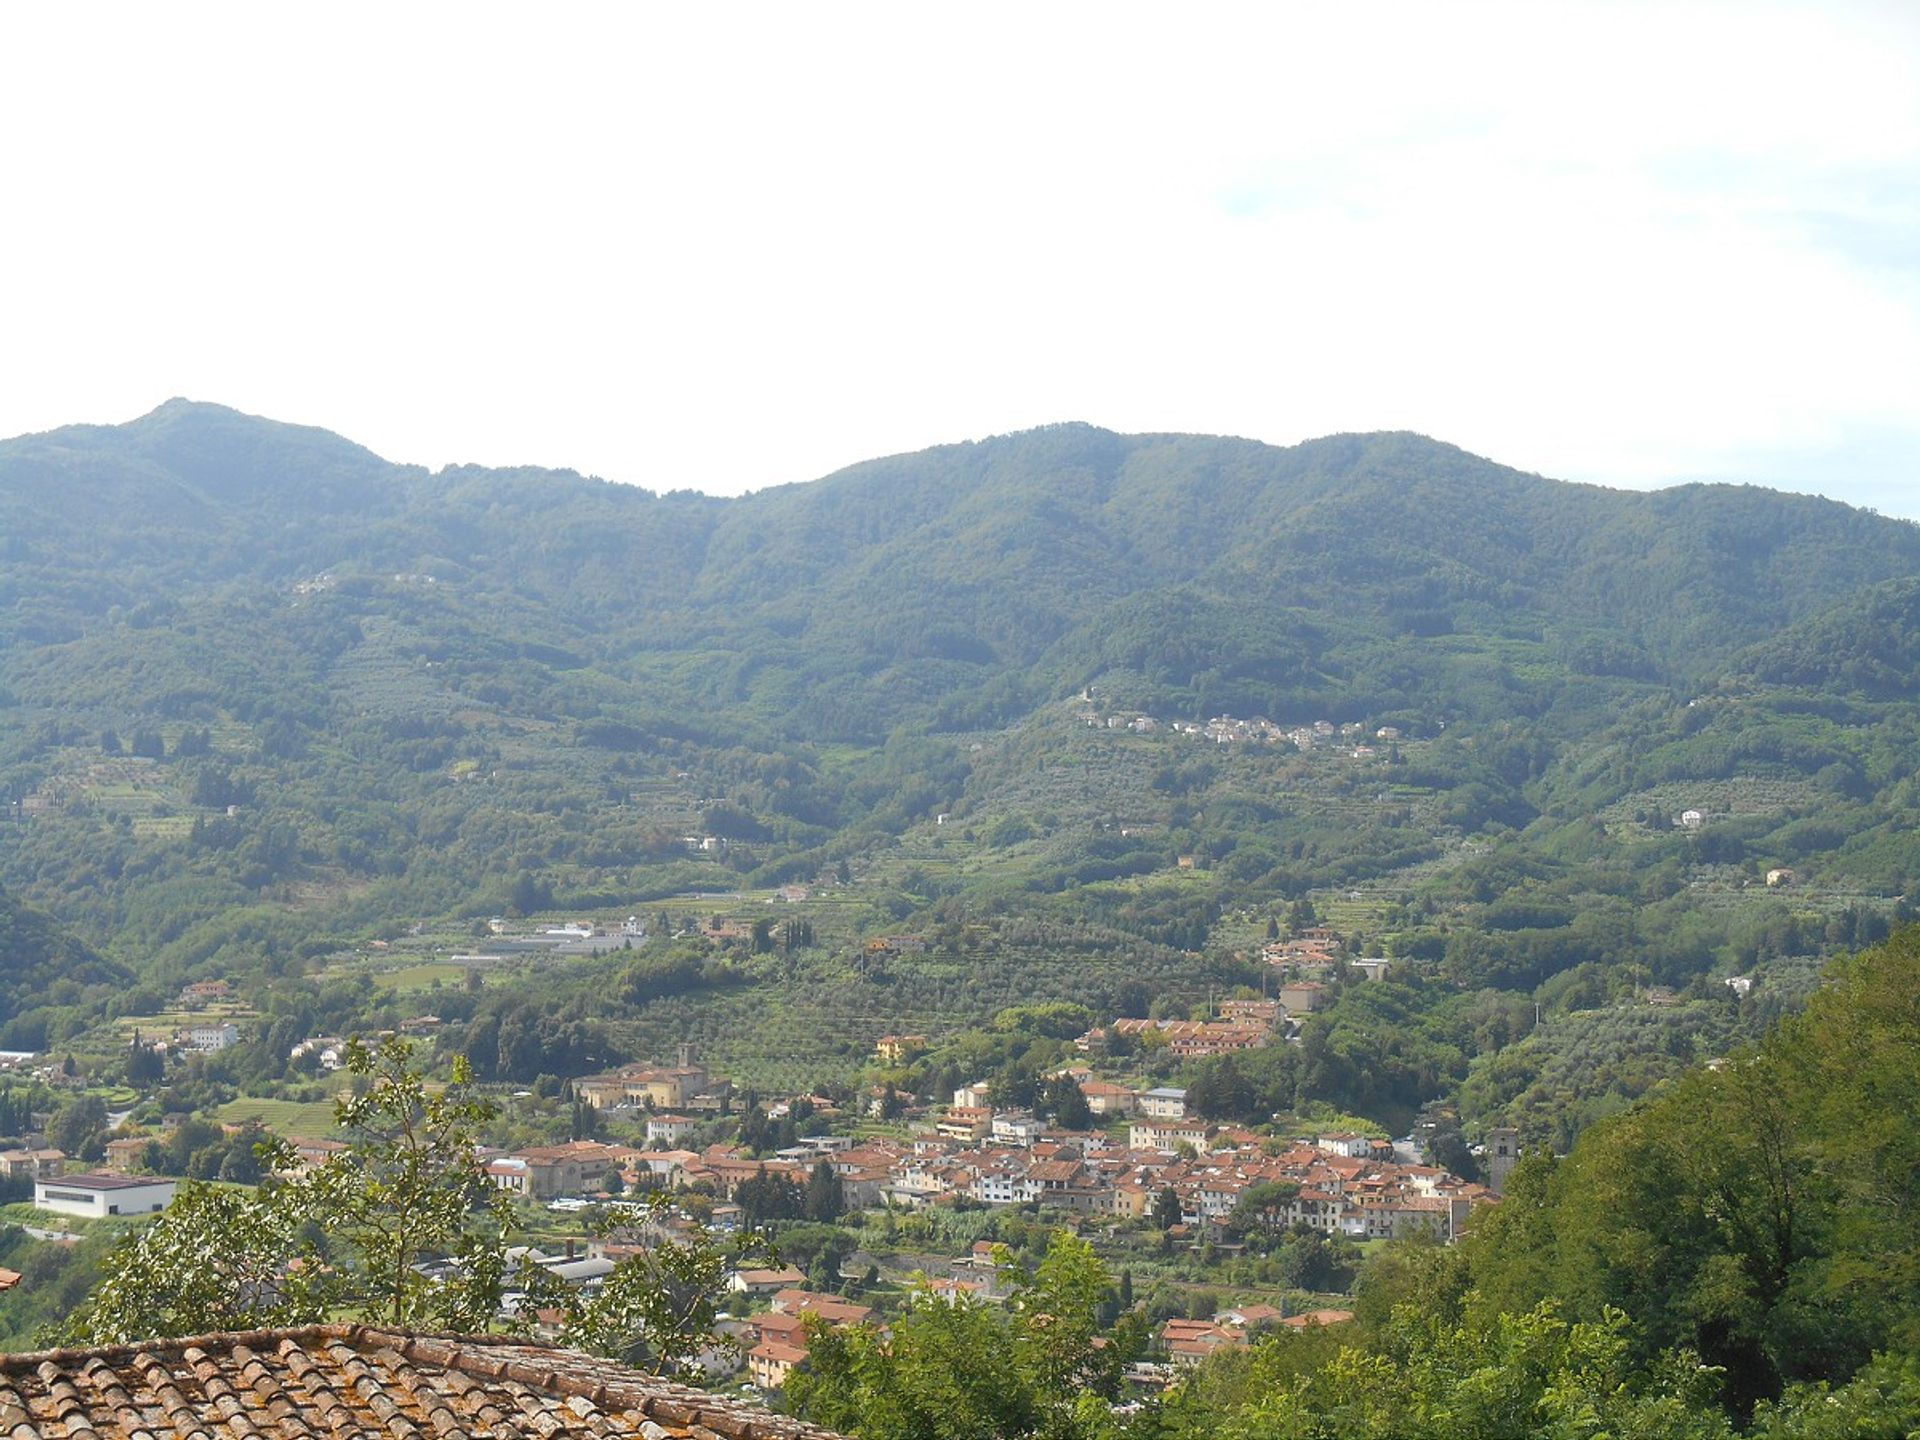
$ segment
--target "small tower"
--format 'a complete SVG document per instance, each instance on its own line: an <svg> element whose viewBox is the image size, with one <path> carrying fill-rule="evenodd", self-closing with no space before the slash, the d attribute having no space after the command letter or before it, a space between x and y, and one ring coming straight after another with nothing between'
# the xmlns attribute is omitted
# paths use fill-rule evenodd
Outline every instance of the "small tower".
<svg viewBox="0 0 1920 1440"><path fill-rule="evenodd" d="M1486 1139L1485 1154L1489 1188L1496 1193L1503 1193L1506 1179L1518 1161L1521 1154L1517 1129L1501 1127L1488 1130Z"/></svg>

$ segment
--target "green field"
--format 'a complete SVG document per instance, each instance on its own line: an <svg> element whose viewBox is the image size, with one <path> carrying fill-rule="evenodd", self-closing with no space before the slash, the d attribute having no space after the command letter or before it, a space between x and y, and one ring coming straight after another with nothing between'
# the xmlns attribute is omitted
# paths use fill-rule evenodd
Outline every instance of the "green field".
<svg viewBox="0 0 1920 1440"><path fill-rule="evenodd" d="M376 986L401 992L410 992L430 989L437 983L445 984L462 980L469 972L468 967L442 962L430 962L373 975L373 979Z"/></svg>
<svg viewBox="0 0 1920 1440"><path fill-rule="evenodd" d="M215 1111L215 1118L226 1123L242 1123L256 1121L278 1136L312 1138L324 1136L334 1129L334 1105L332 1101L302 1102L267 1099L241 1098L229 1102Z"/></svg>

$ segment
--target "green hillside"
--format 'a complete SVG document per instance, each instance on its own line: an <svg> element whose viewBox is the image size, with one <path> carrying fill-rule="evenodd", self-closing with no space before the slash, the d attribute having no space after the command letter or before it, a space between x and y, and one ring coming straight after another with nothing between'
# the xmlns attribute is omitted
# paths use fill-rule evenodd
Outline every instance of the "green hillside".
<svg viewBox="0 0 1920 1440"><path fill-rule="evenodd" d="M1340 436L1285 449L1207 436L1124 436L1074 424L894 457L733 501L609 484L561 471L398 467L327 433L175 400L139 421L0 441L0 881L133 976L120 994L60 991L58 1026L154 1013L185 979L230 976L291 1028L394 1015L411 990L362 982L393 940L409 965L444 966L481 917L529 913L807 922L780 962L730 940L670 958L597 962L562 987L511 966L432 997L454 1037L504 1025L500 1075L531 1080L542 1036L564 1056L610 1058L693 1034L785 1079L847 1077L866 1027L917 1015L965 1025L1024 995L1116 1003L1130 946L1165 995L1262 982L1247 956L1273 918L1306 901L1365 949L1425 968L1407 1015L1483 989L1539 1000L1544 1018L1660 985L1704 1006L1724 977L1779 968L1882 933L1920 886L1910 828L1920 735L1912 685L1920 527L1810 498L1722 485L1630 494L1525 475L1412 434ZM1510 1034L1440 1033L1407 1064L1368 1068L1364 1047L1400 1035L1401 1021L1334 1015L1341 1057L1285 1079L1302 1096L1398 1119L1463 1083ZM1638 1090L1573 1049L1528 1074L1477 1085L1477 1124L1519 1107L1551 1131ZM898 930L935 937L873 971L865 943ZM794 911L770 902L775 885L812 887ZM1220 715L1275 728L1189 732Z"/></svg>

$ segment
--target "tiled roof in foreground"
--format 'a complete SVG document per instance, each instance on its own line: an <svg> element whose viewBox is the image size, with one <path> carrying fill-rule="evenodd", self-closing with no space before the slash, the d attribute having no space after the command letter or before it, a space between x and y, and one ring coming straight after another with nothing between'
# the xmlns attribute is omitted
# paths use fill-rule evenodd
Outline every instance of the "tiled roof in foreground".
<svg viewBox="0 0 1920 1440"><path fill-rule="evenodd" d="M442 1437L538 1438L643 1436L645 1440L834 1440L830 1433L747 1404L662 1380L617 1363L505 1337L417 1335L349 1323L230 1333L121 1346L0 1356L0 1436L10 1440L311 1440L438 1440Z"/></svg>

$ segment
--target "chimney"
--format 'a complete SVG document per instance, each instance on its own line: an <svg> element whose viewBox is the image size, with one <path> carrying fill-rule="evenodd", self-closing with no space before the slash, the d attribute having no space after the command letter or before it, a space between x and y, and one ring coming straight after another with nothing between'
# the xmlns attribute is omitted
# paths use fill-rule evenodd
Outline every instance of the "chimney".
<svg viewBox="0 0 1920 1440"><path fill-rule="evenodd" d="M576 1258L576 1241L572 1238L568 1238L565 1242L565 1259L570 1262Z"/></svg>

